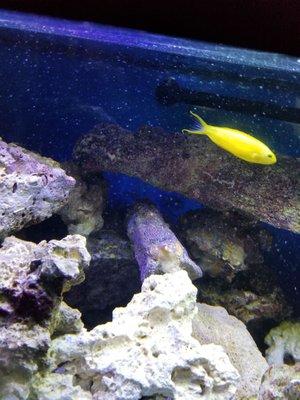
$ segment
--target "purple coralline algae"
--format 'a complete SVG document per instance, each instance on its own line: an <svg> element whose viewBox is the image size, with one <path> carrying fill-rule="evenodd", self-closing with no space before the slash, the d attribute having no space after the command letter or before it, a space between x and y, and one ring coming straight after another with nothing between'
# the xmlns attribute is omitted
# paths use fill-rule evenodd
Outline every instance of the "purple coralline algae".
<svg viewBox="0 0 300 400"><path fill-rule="evenodd" d="M60 168L59 164L52 160L26 150L14 144L7 144L0 139L0 238L3 238L13 232L17 231L26 226L37 223L44 220L58 211L61 207L67 203L70 191L75 184L75 180L66 174L64 170Z"/></svg>
<svg viewBox="0 0 300 400"><path fill-rule="evenodd" d="M155 207L144 204L137 204L134 208L133 212L128 216L128 222L127 233L133 244L136 259L140 269L140 273L142 281L152 274L171 272L181 269L186 270L192 280L202 277L201 268L194 262L190 258L186 250L164 220Z"/></svg>

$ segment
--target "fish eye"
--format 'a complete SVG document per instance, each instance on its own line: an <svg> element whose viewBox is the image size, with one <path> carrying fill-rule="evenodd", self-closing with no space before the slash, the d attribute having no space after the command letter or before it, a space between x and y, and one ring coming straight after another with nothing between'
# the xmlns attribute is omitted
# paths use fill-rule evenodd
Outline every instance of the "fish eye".
<svg viewBox="0 0 300 400"><path fill-rule="evenodd" d="M272 158L272 154L268 154L268 157L271 158Z"/></svg>

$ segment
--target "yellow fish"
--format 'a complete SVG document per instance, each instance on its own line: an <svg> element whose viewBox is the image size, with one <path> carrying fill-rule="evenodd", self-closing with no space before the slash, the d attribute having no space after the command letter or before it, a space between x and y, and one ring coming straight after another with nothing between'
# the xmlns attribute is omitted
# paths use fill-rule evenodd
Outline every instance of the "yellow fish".
<svg viewBox="0 0 300 400"><path fill-rule="evenodd" d="M266 164L274 164L277 160L275 154L262 142L248 134L235 129L224 127L213 126L208 124L196 114L191 111L190 113L194 116L201 125L199 129L193 130L183 129L182 133L199 134L203 134L208 136L210 140L220 147L241 159L251 163Z"/></svg>

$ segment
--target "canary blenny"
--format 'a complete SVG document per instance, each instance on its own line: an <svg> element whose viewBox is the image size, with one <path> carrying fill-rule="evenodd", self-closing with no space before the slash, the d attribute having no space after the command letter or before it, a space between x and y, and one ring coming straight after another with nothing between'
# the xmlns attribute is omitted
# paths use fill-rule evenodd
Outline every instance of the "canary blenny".
<svg viewBox="0 0 300 400"><path fill-rule="evenodd" d="M220 147L237 157L247 162L261 164L274 164L277 160L275 154L262 142L250 135L241 131L232 128L213 126L208 124L196 114L191 111L191 115L201 124L200 127L195 130L182 129L182 133L199 134L207 135L210 139L213 142Z"/></svg>

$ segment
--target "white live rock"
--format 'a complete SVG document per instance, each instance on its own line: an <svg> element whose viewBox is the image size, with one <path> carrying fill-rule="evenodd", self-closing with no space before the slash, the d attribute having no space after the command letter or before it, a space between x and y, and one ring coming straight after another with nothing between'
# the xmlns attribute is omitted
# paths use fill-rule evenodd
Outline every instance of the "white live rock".
<svg viewBox="0 0 300 400"><path fill-rule="evenodd" d="M159 396L176 400L224 400L233 398L239 382L239 375L221 346L212 344L201 345L192 335L192 321L197 312L196 301L196 289L184 270L172 274L152 275L144 281L141 293L135 295L130 303L124 308L116 308L113 314L113 321L96 327L89 332L84 329L79 334L66 334L53 340L48 353L54 376L58 373L74 376L73 384L79 385L87 395L91 395L93 400L139 400L143 396Z"/></svg>

